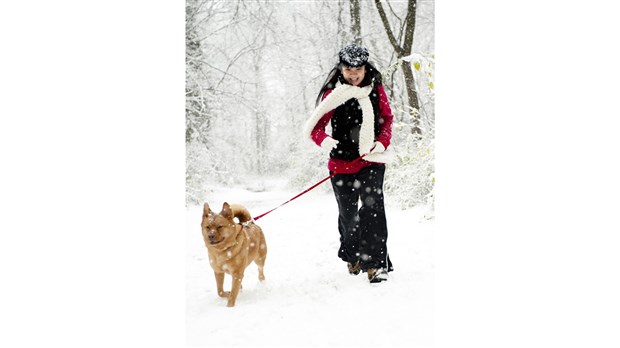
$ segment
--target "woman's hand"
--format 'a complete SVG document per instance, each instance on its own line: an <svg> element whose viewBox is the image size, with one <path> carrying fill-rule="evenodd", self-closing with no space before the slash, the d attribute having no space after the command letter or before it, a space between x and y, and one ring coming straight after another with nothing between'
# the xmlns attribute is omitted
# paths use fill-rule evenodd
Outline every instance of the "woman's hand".
<svg viewBox="0 0 620 348"><path fill-rule="evenodd" d="M392 147L386 150L386 149L382 143L378 141L374 141L374 146L371 150L369 154L367 154L364 158L366 161L378 163L390 163L393 159L394 155Z"/></svg>
<svg viewBox="0 0 620 348"><path fill-rule="evenodd" d="M370 154L379 153L383 152L386 150L384 146L381 142L375 140L373 148L371 149Z"/></svg>
<svg viewBox="0 0 620 348"><path fill-rule="evenodd" d="M339 141L333 138L328 136L322 141L320 147L327 151L330 151L338 145Z"/></svg>

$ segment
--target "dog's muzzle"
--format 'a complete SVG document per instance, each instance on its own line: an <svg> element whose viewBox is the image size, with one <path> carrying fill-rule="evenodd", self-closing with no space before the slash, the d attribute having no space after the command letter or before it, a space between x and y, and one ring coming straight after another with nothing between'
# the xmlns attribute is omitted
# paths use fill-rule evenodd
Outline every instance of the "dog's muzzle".
<svg viewBox="0 0 620 348"><path fill-rule="evenodd" d="M215 232L209 232L208 235L208 239L211 245L212 244L216 244L220 241L217 241L217 236Z"/></svg>

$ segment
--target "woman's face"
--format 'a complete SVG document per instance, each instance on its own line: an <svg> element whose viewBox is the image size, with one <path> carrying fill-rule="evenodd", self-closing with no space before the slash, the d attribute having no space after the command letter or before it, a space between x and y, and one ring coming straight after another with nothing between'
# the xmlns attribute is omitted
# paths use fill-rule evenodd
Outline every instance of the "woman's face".
<svg viewBox="0 0 620 348"><path fill-rule="evenodd" d="M347 82L354 86L358 86L363 80L365 76L366 70L365 66L357 67L349 67L343 66L341 69L343 76Z"/></svg>

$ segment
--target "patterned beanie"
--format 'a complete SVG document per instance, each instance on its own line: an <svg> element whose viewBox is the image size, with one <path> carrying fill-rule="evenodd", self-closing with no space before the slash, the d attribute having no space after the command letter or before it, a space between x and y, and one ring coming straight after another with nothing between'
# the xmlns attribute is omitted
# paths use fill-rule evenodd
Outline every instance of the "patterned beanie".
<svg viewBox="0 0 620 348"><path fill-rule="evenodd" d="M359 67L365 65L369 57L369 53L367 47L359 46L354 44L350 44L340 49L339 55L340 63L346 66L351 67Z"/></svg>

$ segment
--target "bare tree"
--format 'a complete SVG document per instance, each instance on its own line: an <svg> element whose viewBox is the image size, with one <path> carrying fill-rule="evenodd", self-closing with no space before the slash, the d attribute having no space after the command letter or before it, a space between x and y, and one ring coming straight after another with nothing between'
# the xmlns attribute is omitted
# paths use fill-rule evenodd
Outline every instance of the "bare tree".
<svg viewBox="0 0 620 348"><path fill-rule="evenodd" d="M415 87L415 83L411 63L401 59L411 54L413 42L415 25L416 8L417 0L408 0L408 6L404 26L404 37L400 32L397 40L392 30L388 19L380 0L375 0L375 4L389 40L395 51L399 60L401 60L401 66L405 82L408 98L408 105L411 111L412 119L412 133L421 135L419 105L418 96Z"/></svg>
<svg viewBox="0 0 620 348"><path fill-rule="evenodd" d="M202 2L188 1L186 4L186 143L188 143L194 138L200 138L201 141L206 142L206 133L210 125L210 117L208 113L207 100L203 86L203 81L205 77L205 73L202 69L202 62L204 58L202 47L199 37L199 29L197 16L203 4Z"/></svg>
<svg viewBox="0 0 620 348"><path fill-rule="evenodd" d="M350 6L351 26L351 30L353 37L353 42L356 44L361 45L362 41L361 34L361 21L360 8L360 4L359 0L350 0Z"/></svg>
<svg viewBox="0 0 620 348"><path fill-rule="evenodd" d="M376 2L356 0L310 1L299 2L252 0L186 0L186 118L187 196L195 203L204 198L205 188L219 182L228 182L244 175L290 175L292 184L303 186L312 178L320 179L324 175L320 151L309 152L305 141L298 137L299 129L313 108L316 95L329 70L333 68L339 50L348 43L362 43L375 52L387 52L374 58L377 67L386 67L384 83L399 124L406 124L407 132L395 132L394 143L400 144L417 135L432 136L432 124L427 126L425 112L427 104L433 105L433 99L426 99L425 88L429 84L420 73L426 72L424 65L418 70L417 59L404 59L416 44L416 53L432 53L432 47L425 48L433 39L425 36L429 28L422 13L428 4L411 2L382 0L378 17ZM406 78L396 71L402 68ZM416 41L412 44L414 25ZM414 123L409 115L417 115Z"/></svg>

